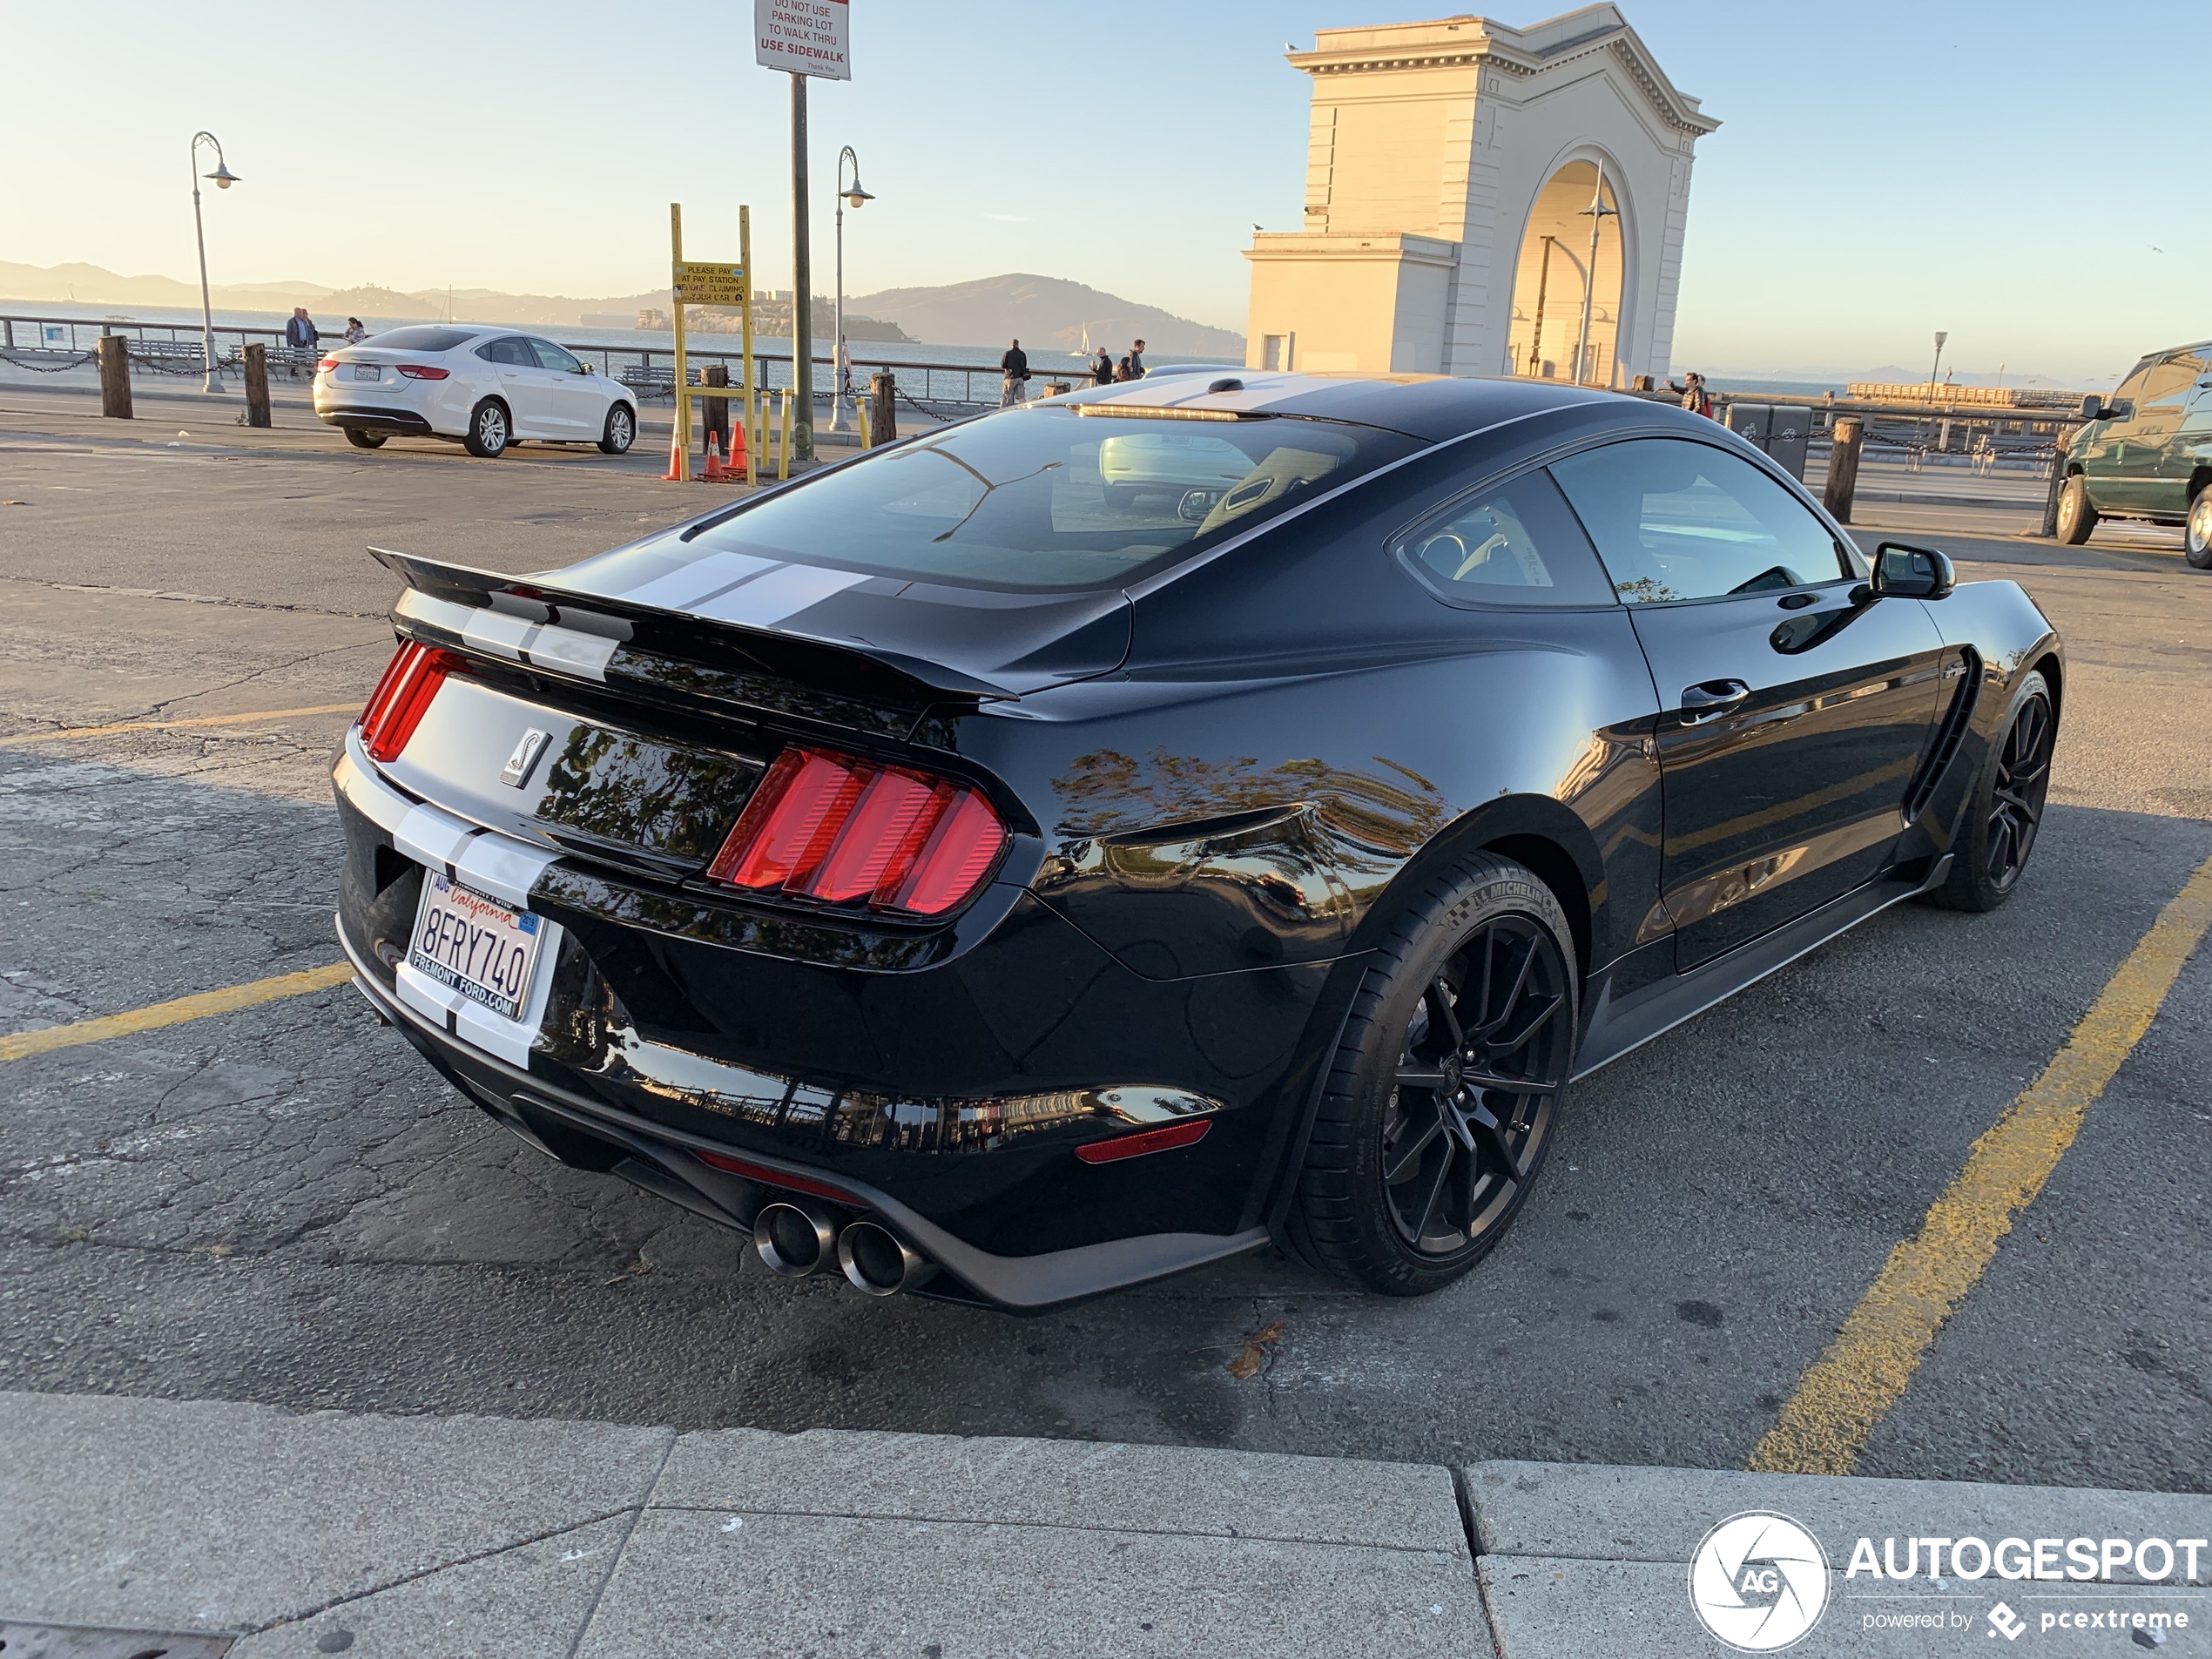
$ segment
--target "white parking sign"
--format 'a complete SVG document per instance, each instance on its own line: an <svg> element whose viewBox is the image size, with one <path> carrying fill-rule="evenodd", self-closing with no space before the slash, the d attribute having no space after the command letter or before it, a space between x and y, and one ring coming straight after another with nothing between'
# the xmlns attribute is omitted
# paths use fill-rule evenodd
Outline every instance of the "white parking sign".
<svg viewBox="0 0 2212 1659"><path fill-rule="evenodd" d="M762 66L821 78L850 80L848 0L755 0L756 62Z"/></svg>

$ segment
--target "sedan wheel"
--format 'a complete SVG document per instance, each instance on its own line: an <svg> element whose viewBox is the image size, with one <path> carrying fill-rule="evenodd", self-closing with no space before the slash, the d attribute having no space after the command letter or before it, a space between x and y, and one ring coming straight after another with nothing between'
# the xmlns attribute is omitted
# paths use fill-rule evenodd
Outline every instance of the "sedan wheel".
<svg viewBox="0 0 2212 1659"><path fill-rule="evenodd" d="M2188 563L2201 570L2212 570L2212 482L2199 487L2190 504L2185 523L2185 553Z"/></svg>
<svg viewBox="0 0 2212 1659"><path fill-rule="evenodd" d="M1529 870L1486 855L1437 879L1399 924L1358 993L1316 1123L1299 1190L1293 1233L1318 1263L1365 1286L1396 1294L1423 1294L1453 1282L1494 1247L1521 1206L1548 1151L1570 1075L1577 1018L1572 938L1557 900Z"/></svg>
<svg viewBox="0 0 2212 1659"><path fill-rule="evenodd" d="M387 441L388 434L354 427L346 427L344 430L347 440L352 446L365 449L374 449L381 447Z"/></svg>
<svg viewBox="0 0 2212 1659"><path fill-rule="evenodd" d="M603 435L598 445L603 452L610 455L625 454L634 442L635 432L634 416L628 405L617 402L609 410Z"/></svg>
<svg viewBox="0 0 2212 1659"><path fill-rule="evenodd" d="M2056 725L2055 711L2046 680L2040 672L2030 672L2024 678L2002 738L1991 752L1953 853L1953 867L1944 886L1929 896L1947 907L1987 912L2005 901L2015 888L2034 846L2047 799Z"/></svg>
<svg viewBox="0 0 2212 1659"><path fill-rule="evenodd" d="M486 399L477 404L472 412L465 444L469 453L481 458L497 458L509 446L511 435L508 411L503 404L495 399Z"/></svg>

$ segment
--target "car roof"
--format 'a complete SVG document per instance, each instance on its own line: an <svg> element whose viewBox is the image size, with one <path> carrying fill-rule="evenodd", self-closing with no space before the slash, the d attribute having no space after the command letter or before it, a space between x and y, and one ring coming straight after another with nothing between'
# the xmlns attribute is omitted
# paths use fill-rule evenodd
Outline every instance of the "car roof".
<svg viewBox="0 0 2212 1659"><path fill-rule="evenodd" d="M1436 442L1495 425L1503 421L1593 403L1630 401L1602 389L1521 378L1484 379L1418 374L1339 374L1230 369L1209 379L1176 374L1163 384L1150 379L1073 392L1054 402L1180 411L1280 415L1337 420L1389 428ZM1235 380L1237 389L1215 392L1209 388L1224 378Z"/></svg>

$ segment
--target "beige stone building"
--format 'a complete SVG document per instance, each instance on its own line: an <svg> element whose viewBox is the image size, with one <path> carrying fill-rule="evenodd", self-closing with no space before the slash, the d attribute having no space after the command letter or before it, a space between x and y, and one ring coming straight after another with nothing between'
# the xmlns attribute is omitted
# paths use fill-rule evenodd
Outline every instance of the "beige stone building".
<svg viewBox="0 0 2212 1659"><path fill-rule="evenodd" d="M1619 386L1668 372L1695 141L1719 125L1674 86L1614 4L1600 3L1521 30L1479 17L1318 31L1314 51L1288 56L1313 82L1304 229L1253 237L1248 364L1254 368L1539 375Z"/></svg>

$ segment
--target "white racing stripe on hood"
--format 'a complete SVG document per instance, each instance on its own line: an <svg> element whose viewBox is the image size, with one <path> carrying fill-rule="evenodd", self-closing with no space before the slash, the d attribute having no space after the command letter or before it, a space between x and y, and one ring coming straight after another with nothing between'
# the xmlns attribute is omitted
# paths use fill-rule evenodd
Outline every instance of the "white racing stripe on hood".
<svg viewBox="0 0 2212 1659"><path fill-rule="evenodd" d="M746 625L768 628L842 591L873 579L868 574L792 563L772 570L693 608L703 617Z"/></svg>
<svg viewBox="0 0 2212 1659"><path fill-rule="evenodd" d="M777 562L755 556L725 551L712 553L615 597L627 602L677 610L688 610L735 584L775 567Z"/></svg>

